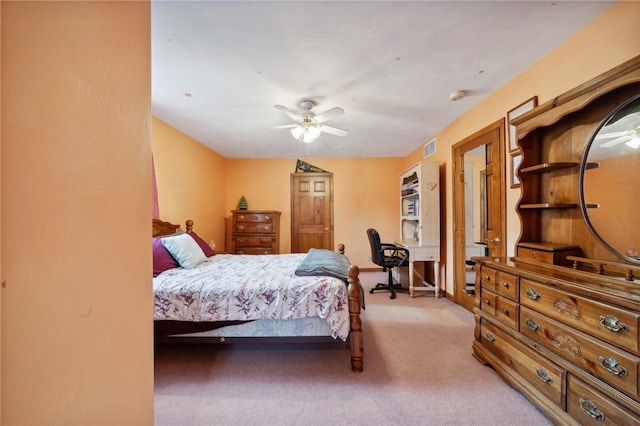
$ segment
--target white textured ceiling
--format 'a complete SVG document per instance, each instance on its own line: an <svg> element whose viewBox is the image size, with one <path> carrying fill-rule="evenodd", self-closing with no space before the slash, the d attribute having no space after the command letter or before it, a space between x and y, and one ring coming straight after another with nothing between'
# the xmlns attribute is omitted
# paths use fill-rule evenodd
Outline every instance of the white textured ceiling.
<svg viewBox="0 0 640 426"><path fill-rule="evenodd" d="M152 0L152 103L155 116L227 158L356 157L404 156L420 146L465 112L520 73L610 6L613 2L589 1L410 1L338 1L324 2L302 1L162 1ZM298 143L287 130L274 127L291 123L291 119L272 107L277 103L296 111L298 102L306 97L317 102L313 112L320 113L338 105L346 114L324 123L350 131L346 137L323 134L311 144ZM468 96L459 102L449 101L449 93L460 89L468 91Z"/></svg>

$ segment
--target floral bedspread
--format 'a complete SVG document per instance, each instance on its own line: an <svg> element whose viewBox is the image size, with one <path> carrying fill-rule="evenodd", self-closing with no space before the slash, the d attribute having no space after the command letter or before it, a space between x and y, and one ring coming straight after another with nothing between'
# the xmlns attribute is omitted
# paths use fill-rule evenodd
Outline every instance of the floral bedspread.
<svg viewBox="0 0 640 426"><path fill-rule="evenodd" d="M332 331L332 337L346 340L349 333L349 320L347 290L344 282L336 278L325 276L297 276L294 271L307 254L295 254L265 255L217 255L193 269L174 268L164 272L153 279L155 305L154 320L173 320L194 322L272 319L292 319L318 317L325 319Z"/></svg>

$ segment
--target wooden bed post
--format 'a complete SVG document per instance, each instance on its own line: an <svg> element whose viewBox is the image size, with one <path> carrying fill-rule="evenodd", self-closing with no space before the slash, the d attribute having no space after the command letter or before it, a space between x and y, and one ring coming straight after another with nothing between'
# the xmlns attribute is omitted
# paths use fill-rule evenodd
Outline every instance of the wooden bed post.
<svg viewBox="0 0 640 426"><path fill-rule="evenodd" d="M363 335L360 316L361 308L360 310L361 298L359 280L359 268L355 265L350 265L348 272L349 273L348 284L348 302L350 321L350 332L349 339L351 355L351 369L355 372L363 372Z"/></svg>

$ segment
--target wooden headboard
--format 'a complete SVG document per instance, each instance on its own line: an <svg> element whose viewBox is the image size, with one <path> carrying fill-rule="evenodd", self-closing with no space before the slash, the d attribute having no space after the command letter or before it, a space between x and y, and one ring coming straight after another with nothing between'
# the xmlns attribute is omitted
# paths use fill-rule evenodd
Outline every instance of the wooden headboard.
<svg viewBox="0 0 640 426"><path fill-rule="evenodd" d="M152 219L153 232L152 236L155 237L166 235L169 235L175 233L180 229L180 225L173 224L169 222L163 221L159 219ZM193 227L193 221L188 219L185 223L186 227L186 232L191 232Z"/></svg>

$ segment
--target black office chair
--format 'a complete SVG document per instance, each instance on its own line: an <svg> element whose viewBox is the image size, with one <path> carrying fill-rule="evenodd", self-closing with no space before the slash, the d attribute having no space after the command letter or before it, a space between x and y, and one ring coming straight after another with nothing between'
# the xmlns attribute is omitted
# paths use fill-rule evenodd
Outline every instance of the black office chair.
<svg viewBox="0 0 640 426"><path fill-rule="evenodd" d="M400 283L394 285L392 274L393 268L401 266L408 266L409 250L403 247L397 246L393 244L381 243L379 233L374 229L368 229L367 232L371 248L371 261L377 265L382 267L384 271L388 271L388 283L379 283L369 291L371 295L376 291L383 290L390 291L390 299L395 299L397 292L408 293L410 289L402 288Z"/></svg>

